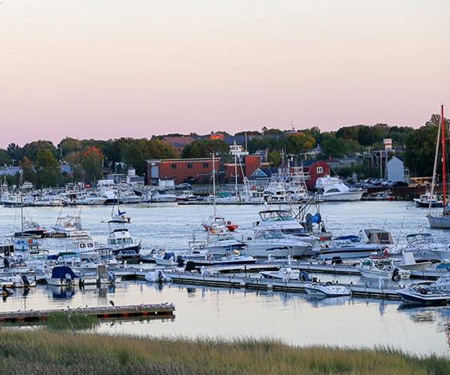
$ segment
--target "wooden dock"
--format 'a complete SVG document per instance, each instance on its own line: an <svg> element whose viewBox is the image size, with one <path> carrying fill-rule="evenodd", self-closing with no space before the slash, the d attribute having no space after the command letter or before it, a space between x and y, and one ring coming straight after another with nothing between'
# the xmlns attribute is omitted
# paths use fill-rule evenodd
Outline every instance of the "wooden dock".
<svg viewBox="0 0 450 375"><path fill-rule="evenodd" d="M258 278L250 277L242 277L206 276L184 273L166 273L166 275L171 277L174 283L229 288L237 288L257 290L270 290L282 292L301 293L306 293L304 285L309 283L294 281L284 281L273 279ZM399 297L395 289L385 288L381 289L364 285L344 284L335 284L338 285L344 285L350 289L354 297L386 299L399 300Z"/></svg>
<svg viewBox="0 0 450 375"><path fill-rule="evenodd" d="M175 309L174 304L143 304L139 305L114 306L94 307L88 307L41 310L20 310L16 311L0 312L0 322L18 322L41 321L46 321L48 316L55 313L76 314L94 316L101 319L116 318L144 317L148 319L164 319L173 318Z"/></svg>

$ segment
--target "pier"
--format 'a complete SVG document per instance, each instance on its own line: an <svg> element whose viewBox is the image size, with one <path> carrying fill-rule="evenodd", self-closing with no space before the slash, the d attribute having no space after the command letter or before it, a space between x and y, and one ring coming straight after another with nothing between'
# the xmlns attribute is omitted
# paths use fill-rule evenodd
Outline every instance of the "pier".
<svg viewBox="0 0 450 375"><path fill-rule="evenodd" d="M271 279L247 277L238 277L208 276L180 273L167 273L172 279L174 283L228 288L235 288L257 290L271 290L279 292L302 293L306 293L305 289L305 285L312 282L284 281L276 279ZM335 284L338 285L344 285L350 289L354 297L372 298L398 300L400 299L395 289L370 287L365 285L343 284Z"/></svg>
<svg viewBox="0 0 450 375"><path fill-rule="evenodd" d="M116 318L144 317L148 319L163 319L174 318L175 305L171 304L142 304L140 305L110 306L98 307L90 307L68 308L60 309L11 311L5 312L0 312L0 322L18 322L41 321L46 321L49 315L56 313L76 314L92 316L102 319Z"/></svg>

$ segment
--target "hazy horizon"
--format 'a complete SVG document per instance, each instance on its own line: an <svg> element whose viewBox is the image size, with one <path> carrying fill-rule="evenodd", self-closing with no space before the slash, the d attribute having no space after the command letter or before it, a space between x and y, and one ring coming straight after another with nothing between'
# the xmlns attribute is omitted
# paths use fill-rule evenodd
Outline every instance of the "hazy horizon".
<svg viewBox="0 0 450 375"><path fill-rule="evenodd" d="M106 139L125 137L138 138L170 133L206 133L223 130L233 134L245 130L258 130L262 128L301 129L317 126L323 131L336 130L343 126L383 123L400 126L421 127L444 103L450 112L450 29L447 25L450 12L450 2L443 0L368 0L363 2L355 0L258 0L230 0L225 3L197 0L186 1L178 0L92 0L87 3L71 0L3 0L0 6L0 98L1 104L0 125L3 135L0 148L13 142L21 145L39 139L48 139L57 144L63 137Z"/></svg>

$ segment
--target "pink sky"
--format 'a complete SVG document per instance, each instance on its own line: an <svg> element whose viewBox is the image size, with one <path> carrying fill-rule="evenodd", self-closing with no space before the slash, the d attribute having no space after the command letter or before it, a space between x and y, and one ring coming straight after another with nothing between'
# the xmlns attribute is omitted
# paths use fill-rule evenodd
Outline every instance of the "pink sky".
<svg viewBox="0 0 450 375"><path fill-rule="evenodd" d="M450 114L450 0L229 0L220 2L208 0L2 0L0 7L0 112L1 148L12 142L21 144L38 139L49 139L57 143L65 136L80 138L150 137L155 134L182 132L208 133L213 130L225 130L232 133L243 130L260 130L263 126L289 129L292 122L296 128L319 126L323 131L336 129L344 125L384 123L420 127L445 103Z"/></svg>

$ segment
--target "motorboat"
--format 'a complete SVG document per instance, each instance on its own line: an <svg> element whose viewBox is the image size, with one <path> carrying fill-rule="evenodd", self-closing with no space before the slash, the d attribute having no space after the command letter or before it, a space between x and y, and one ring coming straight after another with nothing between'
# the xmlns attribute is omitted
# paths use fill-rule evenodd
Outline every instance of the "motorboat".
<svg viewBox="0 0 450 375"><path fill-rule="evenodd" d="M46 229L40 226L38 223L31 220L24 220L23 223L23 227L20 232L16 232L14 233L14 237L34 237L38 238L47 237L48 233Z"/></svg>
<svg viewBox="0 0 450 375"><path fill-rule="evenodd" d="M426 261L416 262L416 260L413 252L403 252L402 255L402 260L395 264L400 268L401 268L412 271L421 271L429 269L432 265L432 261Z"/></svg>
<svg viewBox="0 0 450 375"><path fill-rule="evenodd" d="M170 193L162 191L156 190L152 192L151 197L151 202L160 203L169 203L176 202L178 198L176 194L175 194Z"/></svg>
<svg viewBox="0 0 450 375"><path fill-rule="evenodd" d="M202 221L202 225L205 230L209 232L214 232L221 229L220 228L220 227L224 227L226 228L231 232L235 231L238 227L238 225L234 223L230 220L225 220L225 218L220 216L212 216L206 221Z"/></svg>
<svg viewBox="0 0 450 375"><path fill-rule="evenodd" d="M293 236L286 236L278 229L266 229L255 231L253 237L248 238L245 242L247 246L247 254L256 257L268 258L269 257L278 258L282 257L285 258L290 255L293 258L298 258L303 256L312 255L316 253L311 244L304 241L301 238Z"/></svg>
<svg viewBox="0 0 450 375"><path fill-rule="evenodd" d="M293 270L292 268L288 267L283 267L276 271L260 271L259 273L263 278L272 279L282 280L284 282L293 280L298 281L300 278L300 271L298 270Z"/></svg>
<svg viewBox="0 0 450 375"><path fill-rule="evenodd" d="M316 180L316 188L321 192L321 196L324 201L360 201L364 191L361 189L357 189L349 188L340 178L325 176L326 177L321 177Z"/></svg>
<svg viewBox="0 0 450 375"><path fill-rule="evenodd" d="M165 275L163 271L161 270L154 270L156 271L151 271L147 272L144 276L145 280L149 282L156 282L158 283L171 282L172 280L173 279L166 275Z"/></svg>
<svg viewBox="0 0 450 375"><path fill-rule="evenodd" d="M356 259L368 257L374 254L382 255L388 253L394 244L394 243L391 233L382 229L371 228L363 230L367 238L366 242L360 235L349 235L336 237L331 242L323 245L320 251L320 258L323 260L330 260L336 262L342 261L344 259Z"/></svg>
<svg viewBox="0 0 450 375"><path fill-rule="evenodd" d="M61 237L66 238L64 237L79 238L90 238L90 233L82 228L81 220L80 216L66 215L68 216L59 216L56 222L55 226L52 227L53 231L51 235L53 237Z"/></svg>
<svg viewBox="0 0 450 375"><path fill-rule="evenodd" d="M259 211L259 220L254 225L255 230L274 229L279 229L284 235L291 236L295 236L299 238L303 241L311 244L312 248L319 248L319 245L317 237L311 236L306 230L293 216L292 211L279 209L272 209L268 210Z"/></svg>
<svg viewBox="0 0 450 375"><path fill-rule="evenodd" d="M130 233L128 229L123 227L109 229L111 230L107 240L107 248L111 250L112 254L117 258L121 260L138 260L141 247L141 241L137 242L132 238Z"/></svg>
<svg viewBox="0 0 450 375"><path fill-rule="evenodd" d="M174 252L170 252L164 250L160 251L154 252L152 256L157 265L159 265L167 267L173 267L178 265L177 258L177 257Z"/></svg>
<svg viewBox="0 0 450 375"><path fill-rule="evenodd" d="M225 227L216 226L214 231L208 231L208 235L204 249L210 253L215 256L223 256L236 250L240 252L246 249L246 244L236 239L231 232L229 232Z"/></svg>
<svg viewBox="0 0 450 375"><path fill-rule="evenodd" d="M74 286L74 280L78 277L69 266L56 266L52 268L51 273L45 274L45 279L48 285L57 286Z"/></svg>
<svg viewBox="0 0 450 375"><path fill-rule="evenodd" d="M444 243L435 241L431 233L412 233L406 236L407 242L407 246L402 250L406 253L410 253L414 254L415 259L421 261L444 261L450 259L450 247L448 243Z"/></svg>
<svg viewBox="0 0 450 375"><path fill-rule="evenodd" d="M215 257L211 254L204 259L192 259L186 262L186 266L188 270L190 267L197 268L200 266L216 266L239 265L245 265L252 264L256 263L257 259L252 256L247 255L237 250L229 252L223 256L219 257Z"/></svg>
<svg viewBox="0 0 450 375"><path fill-rule="evenodd" d="M408 279L412 273L408 270L402 269L398 267L394 264L393 260L389 258L383 258L379 259L369 258L362 261L360 266L357 268L361 275L366 278L377 279L386 279L394 281L399 281L403 279Z"/></svg>
<svg viewBox="0 0 450 375"><path fill-rule="evenodd" d="M416 203L416 207L429 208L430 206L434 208L437 207L443 207L443 203L442 199L438 198L435 194L431 194L430 192L426 192L426 193L419 196L419 198L415 198L412 200Z"/></svg>
<svg viewBox="0 0 450 375"><path fill-rule="evenodd" d="M419 305L445 305L449 303L450 299L450 294L446 292L437 291L430 287L430 283L419 283L417 284L413 284L405 288L396 290L397 294L399 295L402 300L410 304Z"/></svg>
<svg viewBox="0 0 450 375"><path fill-rule="evenodd" d="M350 289L345 286L340 285L336 285L331 283L322 284L318 283L312 283L310 284L305 284L304 287L307 294L316 297L337 297L348 296L352 294Z"/></svg>

